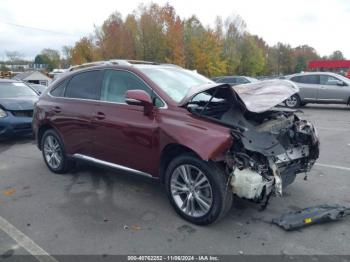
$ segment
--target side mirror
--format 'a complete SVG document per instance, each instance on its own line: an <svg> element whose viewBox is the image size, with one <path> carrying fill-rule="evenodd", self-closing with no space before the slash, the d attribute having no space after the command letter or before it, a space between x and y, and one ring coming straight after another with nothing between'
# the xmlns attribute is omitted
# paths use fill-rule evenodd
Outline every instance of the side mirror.
<svg viewBox="0 0 350 262"><path fill-rule="evenodd" d="M143 106L145 110L145 114L148 114L151 110L153 107L153 102L149 94L147 93L143 90L128 90L125 94L125 102L130 105L132 105Z"/></svg>

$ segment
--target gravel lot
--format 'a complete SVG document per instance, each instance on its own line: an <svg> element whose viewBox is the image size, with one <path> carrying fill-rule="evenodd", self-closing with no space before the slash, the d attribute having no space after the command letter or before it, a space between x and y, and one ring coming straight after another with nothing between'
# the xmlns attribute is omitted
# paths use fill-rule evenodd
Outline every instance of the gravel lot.
<svg viewBox="0 0 350 262"><path fill-rule="evenodd" d="M49 254L224 254L303 254L350 254L350 216L342 221L309 227L299 231L287 232L270 223L271 219L287 211L320 204L343 204L350 205L350 108L345 106L326 106L310 105L303 109L305 117L315 123L321 139L321 157L305 182L302 175L286 190L283 198L273 198L266 211L258 212L258 206L246 201L238 201L224 219L214 225L202 227L192 225L178 217L169 204L163 189L156 180L113 172L95 167L81 164L70 175L55 175L48 170L39 151L32 140L24 139L0 143L0 216L17 228ZM0 228L0 255L27 254L25 250Z"/></svg>

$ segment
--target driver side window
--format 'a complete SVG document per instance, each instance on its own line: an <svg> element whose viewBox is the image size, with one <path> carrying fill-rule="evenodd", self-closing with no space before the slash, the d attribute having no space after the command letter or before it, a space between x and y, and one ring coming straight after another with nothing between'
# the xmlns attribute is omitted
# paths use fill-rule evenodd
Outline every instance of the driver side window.
<svg viewBox="0 0 350 262"><path fill-rule="evenodd" d="M104 75L101 92L101 96L100 101L106 101L120 103L125 103L125 93L129 90L133 90L137 89L146 91L150 96L152 96L150 88L145 84L137 77L131 73L125 71L117 70L106 70Z"/></svg>
<svg viewBox="0 0 350 262"><path fill-rule="evenodd" d="M320 77L321 83L323 85L342 85L343 83L342 81L332 76L325 75L321 75L321 79Z"/></svg>

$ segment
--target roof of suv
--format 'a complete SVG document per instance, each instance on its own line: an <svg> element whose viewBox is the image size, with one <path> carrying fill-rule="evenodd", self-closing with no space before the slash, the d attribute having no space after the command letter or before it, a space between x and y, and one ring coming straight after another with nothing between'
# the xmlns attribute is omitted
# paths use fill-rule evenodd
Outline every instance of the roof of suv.
<svg viewBox="0 0 350 262"><path fill-rule="evenodd" d="M337 77L341 76L341 75L331 72L326 72L318 71L316 72L305 72L293 74L285 76L285 78L289 79L290 78L295 76L308 75L318 75L320 74L333 76Z"/></svg>
<svg viewBox="0 0 350 262"><path fill-rule="evenodd" d="M114 60L98 61L92 62L79 65L71 66L67 71L71 72L76 70L98 66L114 66L112 65L118 66L116 65L122 66L126 66L145 65L152 65L154 66L163 65L175 67L179 67L179 66L172 64L165 64L154 62L138 60L130 60L112 59Z"/></svg>

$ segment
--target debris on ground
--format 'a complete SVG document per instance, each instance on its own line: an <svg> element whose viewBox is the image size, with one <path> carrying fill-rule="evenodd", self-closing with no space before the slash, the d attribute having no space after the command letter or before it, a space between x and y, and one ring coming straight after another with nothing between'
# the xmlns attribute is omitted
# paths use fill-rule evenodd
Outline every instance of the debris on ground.
<svg viewBox="0 0 350 262"><path fill-rule="evenodd" d="M137 225L132 225L131 228L132 231L137 231L141 230L141 226Z"/></svg>
<svg viewBox="0 0 350 262"><path fill-rule="evenodd" d="M8 189L4 191L3 190L3 195L8 196L10 196L16 192L16 190L17 189L12 188Z"/></svg>
<svg viewBox="0 0 350 262"><path fill-rule="evenodd" d="M293 211L283 215L280 217L272 220L272 223L276 224L286 230L289 231L295 230L300 228L314 224L322 223L332 221L336 221L341 219L345 216L350 214L350 207L340 206L342 205L327 205L322 205L311 207L296 211Z"/></svg>

